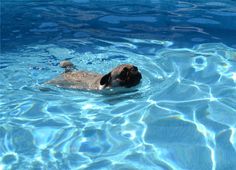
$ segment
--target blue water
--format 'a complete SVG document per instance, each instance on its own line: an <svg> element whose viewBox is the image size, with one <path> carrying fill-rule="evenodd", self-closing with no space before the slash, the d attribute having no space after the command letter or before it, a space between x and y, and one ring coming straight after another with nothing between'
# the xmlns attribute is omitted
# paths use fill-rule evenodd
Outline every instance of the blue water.
<svg viewBox="0 0 236 170"><path fill-rule="evenodd" d="M106 1L102 0L66 0L62 1L44 0L40 1L32 0L1 1L1 46L0 71L0 170L60 170L77 169L95 170L99 169L122 170L236 170L236 0L208 1L204 0L178 1L139 0L134 2L119 0ZM63 71L57 64L63 59L68 59L75 63L78 69L102 73L106 73L119 64L124 63L131 63L138 66L143 76L142 82L136 89L125 93L105 94L48 87L43 83L55 77Z"/></svg>

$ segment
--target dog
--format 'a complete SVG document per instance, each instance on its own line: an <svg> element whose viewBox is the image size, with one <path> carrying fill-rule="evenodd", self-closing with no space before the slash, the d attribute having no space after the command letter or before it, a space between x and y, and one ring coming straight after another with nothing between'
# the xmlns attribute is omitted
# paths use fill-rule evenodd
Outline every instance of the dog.
<svg viewBox="0 0 236 170"><path fill-rule="evenodd" d="M63 73L57 77L47 82L47 84L55 85L59 87L66 88L74 89L87 90L98 90L109 89L118 87L122 87L129 88L135 86L139 84L142 78L142 76L137 67L133 65L129 64L124 64L120 65L115 68L110 72L104 75L101 74L82 71L78 71L73 63L69 61L62 61L59 66L65 69L64 73Z"/></svg>

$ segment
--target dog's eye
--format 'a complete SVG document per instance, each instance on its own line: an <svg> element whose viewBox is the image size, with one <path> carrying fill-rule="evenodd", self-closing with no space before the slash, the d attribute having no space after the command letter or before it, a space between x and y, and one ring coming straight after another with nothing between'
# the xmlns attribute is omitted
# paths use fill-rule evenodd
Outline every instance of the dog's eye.
<svg viewBox="0 0 236 170"><path fill-rule="evenodd" d="M123 73L123 71L126 72L128 71L128 68L126 67L124 67L122 71Z"/></svg>
<svg viewBox="0 0 236 170"><path fill-rule="evenodd" d="M132 69L132 71L138 71L138 68L135 66L133 66Z"/></svg>

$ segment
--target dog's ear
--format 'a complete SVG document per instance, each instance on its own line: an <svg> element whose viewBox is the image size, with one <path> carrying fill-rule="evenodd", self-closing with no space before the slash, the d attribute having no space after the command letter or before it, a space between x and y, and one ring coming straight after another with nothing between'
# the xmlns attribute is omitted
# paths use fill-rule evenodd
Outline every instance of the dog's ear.
<svg viewBox="0 0 236 170"><path fill-rule="evenodd" d="M102 77L100 81L100 85L108 85L110 83L111 77L111 72L107 74Z"/></svg>

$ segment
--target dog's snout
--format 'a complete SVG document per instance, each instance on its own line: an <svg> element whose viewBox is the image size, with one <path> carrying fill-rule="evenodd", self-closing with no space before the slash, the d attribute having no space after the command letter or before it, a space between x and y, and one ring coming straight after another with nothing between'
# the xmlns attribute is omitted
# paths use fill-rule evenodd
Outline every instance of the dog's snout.
<svg viewBox="0 0 236 170"><path fill-rule="evenodd" d="M142 76L140 72L138 72L138 79L141 80L142 78Z"/></svg>

